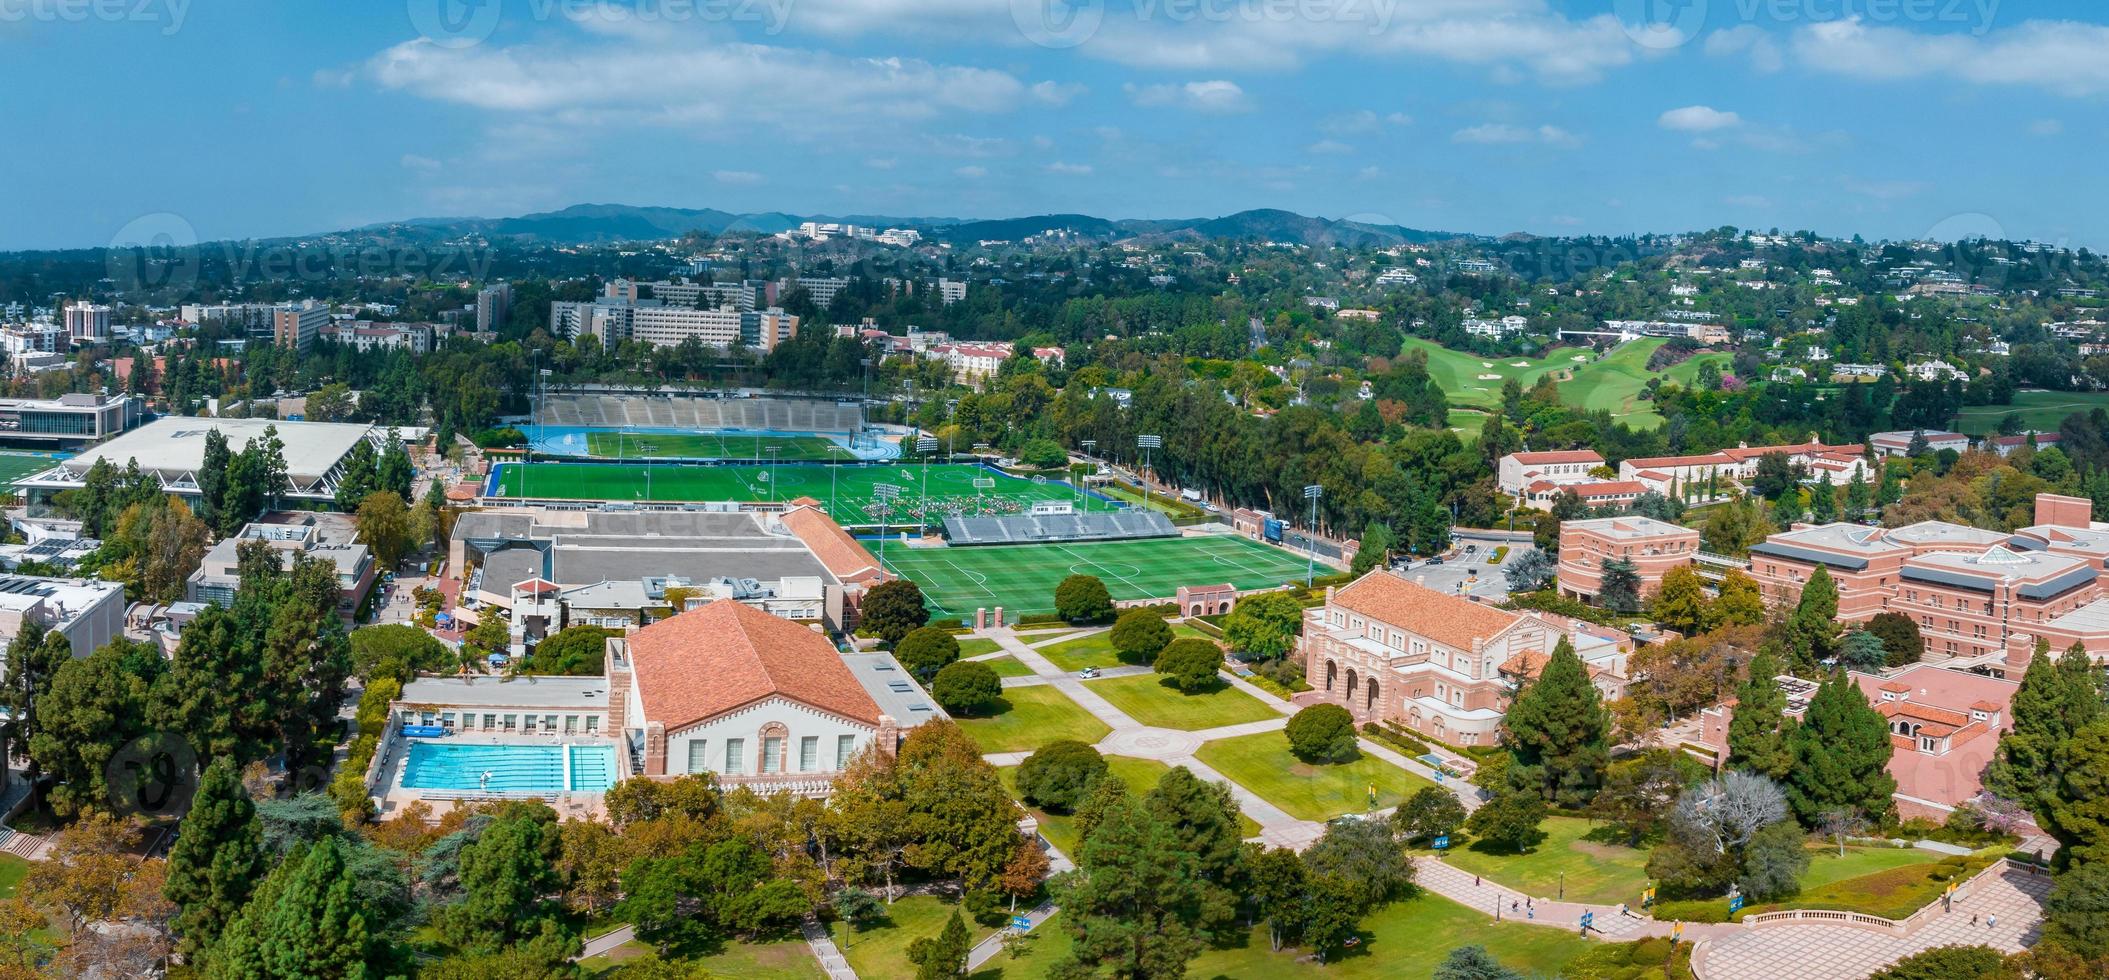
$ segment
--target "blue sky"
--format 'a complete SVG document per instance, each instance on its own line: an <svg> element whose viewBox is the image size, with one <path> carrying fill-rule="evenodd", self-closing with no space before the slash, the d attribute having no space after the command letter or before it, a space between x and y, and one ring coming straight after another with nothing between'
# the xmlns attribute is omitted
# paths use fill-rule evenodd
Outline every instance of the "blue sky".
<svg viewBox="0 0 2109 980"><path fill-rule="evenodd" d="M413 216L514 214L591 201L781 211L991 217L1071 210L1111 217L1193 217L1263 206L1471 233L1624 233L1732 225L1895 237L1995 234L2101 247L2109 242L2101 160L2109 159L2109 11L2091 3L2011 0L630 0L0 0L0 125L11 138L0 158L0 248L101 245L147 229L188 228L202 239L303 233Z"/></svg>

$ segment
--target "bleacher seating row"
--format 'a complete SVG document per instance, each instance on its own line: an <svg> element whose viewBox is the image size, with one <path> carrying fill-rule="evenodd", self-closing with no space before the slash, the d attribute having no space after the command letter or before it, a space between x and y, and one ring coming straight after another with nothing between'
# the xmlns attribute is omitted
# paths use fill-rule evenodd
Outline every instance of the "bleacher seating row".
<svg viewBox="0 0 2109 980"><path fill-rule="evenodd" d="M792 433L854 433L862 429L861 405L821 401L756 398L726 399L715 398L576 394L544 396L541 401L541 422L545 425L618 428L626 426L707 430L718 429L768 430Z"/></svg>
<svg viewBox="0 0 2109 980"><path fill-rule="evenodd" d="M1024 514L987 517L952 516L944 520L946 535L952 545L963 545L1112 540L1179 536L1180 532L1165 515L1157 512L1125 511L1118 512L1041 515Z"/></svg>

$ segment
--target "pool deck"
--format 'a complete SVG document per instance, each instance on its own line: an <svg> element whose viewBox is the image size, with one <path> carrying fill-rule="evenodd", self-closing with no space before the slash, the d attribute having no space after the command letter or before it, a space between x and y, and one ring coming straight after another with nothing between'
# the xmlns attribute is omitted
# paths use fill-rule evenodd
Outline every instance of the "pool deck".
<svg viewBox="0 0 2109 980"><path fill-rule="evenodd" d="M598 820L605 818L602 792L567 791L550 794L459 791L455 790L424 790L403 786L402 779L409 746L418 741L462 745L547 746L607 746L614 752L617 782L624 776L624 749L618 739L557 733L539 734L488 732L450 734L443 739L410 739L399 736L389 740L379 773L379 789L373 797L379 817L387 820L413 802L424 801L432 810L431 819L436 820L459 805L506 799L543 799L549 801L562 817Z"/></svg>

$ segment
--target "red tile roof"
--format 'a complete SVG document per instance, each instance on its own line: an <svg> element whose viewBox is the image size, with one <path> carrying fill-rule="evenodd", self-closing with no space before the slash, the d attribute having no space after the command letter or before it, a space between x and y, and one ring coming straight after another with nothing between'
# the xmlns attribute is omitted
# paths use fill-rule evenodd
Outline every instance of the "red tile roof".
<svg viewBox="0 0 2109 980"><path fill-rule="evenodd" d="M1631 459L1623 461L1637 469L1652 469L1710 465L1729 465L1735 462L1733 458L1719 452L1710 454Z"/></svg>
<svg viewBox="0 0 2109 980"><path fill-rule="evenodd" d="M752 703L778 696L846 718L877 726L880 710L827 638L805 626L774 616L731 599L720 600L644 627L624 640L645 718L673 732Z"/></svg>
<svg viewBox="0 0 2109 980"><path fill-rule="evenodd" d="M1578 463L1604 463L1603 456L1592 450L1523 452L1513 454L1514 459L1524 465Z"/></svg>
<svg viewBox="0 0 2109 980"><path fill-rule="evenodd" d="M816 507L799 505L781 515L782 524L803 542L836 578L845 583L853 583L864 577L875 576L879 570L878 562L864 547Z"/></svg>
<svg viewBox="0 0 2109 980"><path fill-rule="evenodd" d="M1417 585L1387 571L1376 570L1334 593L1333 605L1372 619L1415 632L1441 644L1469 651L1475 639L1489 639L1519 621L1521 616Z"/></svg>
<svg viewBox="0 0 2109 980"><path fill-rule="evenodd" d="M1574 485L1569 488L1579 497L1586 499L1601 497L1636 495L1646 492L1646 485L1636 481L1608 481Z"/></svg>

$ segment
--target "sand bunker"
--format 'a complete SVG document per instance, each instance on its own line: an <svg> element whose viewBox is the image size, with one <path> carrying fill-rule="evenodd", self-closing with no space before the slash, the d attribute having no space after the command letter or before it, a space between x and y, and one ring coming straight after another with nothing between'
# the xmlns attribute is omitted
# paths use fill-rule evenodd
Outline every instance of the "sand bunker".
<svg viewBox="0 0 2109 980"><path fill-rule="evenodd" d="M1490 368L1494 366L1491 362L1482 362L1482 368Z"/></svg>
<svg viewBox="0 0 2109 980"><path fill-rule="evenodd" d="M1501 376L1499 374L1489 373L1484 373L1477 376L1477 380L1500 380Z"/></svg>
<svg viewBox="0 0 2109 980"><path fill-rule="evenodd" d="M1586 362L1588 359L1586 355L1578 355L1571 358L1572 361L1577 362Z"/></svg>
<svg viewBox="0 0 2109 980"><path fill-rule="evenodd" d="M1528 361L1518 361L1510 364L1511 367L1522 368L1527 368L1530 366Z"/></svg>

